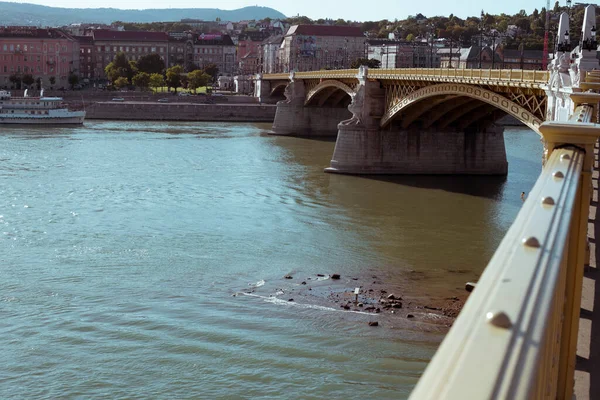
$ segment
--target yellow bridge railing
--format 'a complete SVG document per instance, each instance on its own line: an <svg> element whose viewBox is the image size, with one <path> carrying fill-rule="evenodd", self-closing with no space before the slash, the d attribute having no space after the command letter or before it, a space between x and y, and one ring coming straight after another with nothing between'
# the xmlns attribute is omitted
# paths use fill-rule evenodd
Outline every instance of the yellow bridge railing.
<svg viewBox="0 0 600 400"><path fill-rule="evenodd" d="M479 69L454 69L432 68L406 68L402 69L368 69L368 77L374 79L390 80L399 79L421 79L445 81L452 80L487 81L513 83L536 83L542 85L548 84L549 78L549 71L525 70ZM296 79L342 79L357 78L358 69L352 69L350 70L325 70L295 73ZM290 73L280 73L276 74L267 74L263 75L262 79L269 80L286 80L290 78Z"/></svg>
<svg viewBox="0 0 600 400"><path fill-rule="evenodd" d="M540 126L550 153L542 172L516 219L489 263L466 304L412 393L410 399L568 399L572 397L583 270L586 259L586 244L593 150L599 131L598 126L590 122L594 117L594 111L590 105L578 105L571 120L563 123L547 122Z"/></svg>

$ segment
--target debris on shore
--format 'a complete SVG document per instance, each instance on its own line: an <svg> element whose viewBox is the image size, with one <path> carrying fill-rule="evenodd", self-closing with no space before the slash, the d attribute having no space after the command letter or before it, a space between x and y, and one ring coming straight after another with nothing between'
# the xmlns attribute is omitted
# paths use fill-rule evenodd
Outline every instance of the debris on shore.
<svg viewBox="0 0 600 400"><path fill-rule="evenodd" d="M370 326L380 326L383 318L387 320L384 326L400 326L404 327L408 324L429 324L444 327L450 327L462 308L469 293L462 291L453 296L438 297L411 296L407 293L403 293L397 285L388 285L375 276L341 278L340 274L318 274L311 276L303 276L298 280L293 280L291 275L286 275L282 278L276 279L259 287L255 287L246 293L267 298L280 298L298 304L318 306L347 311L377 315L380 323Z"/></svg>

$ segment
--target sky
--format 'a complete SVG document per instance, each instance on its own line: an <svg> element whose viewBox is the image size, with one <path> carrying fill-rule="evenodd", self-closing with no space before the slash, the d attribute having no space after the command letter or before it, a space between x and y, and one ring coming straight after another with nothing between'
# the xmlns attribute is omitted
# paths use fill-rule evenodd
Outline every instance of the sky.
<svg viewBox="0 0 600 400"><path fill-rule="evenodd" d="M411 15L422 14L428 17L439 15L447 16L453 14L462 18L469 16L479 16L482 9L486 12L492 14L517 14L522 8L529 14L536 8L540 10L547 5L545 0L432 0L419 1L399 0L266 0L257 1L233 0L208 1L200 0L165 0L150 2L146 0L104 0L100 2L83 2L79 0L40 0L14 1L10 2L37 4L56 7L79 8L90 8L103 7L137 9L154 8L209 8L232 9L256 5L274 8L287 16L305 15L313 19L326 18L365 21L404 19ZM559 4L566 5L566 0L560 0ZM550 0L551 9L554 5L555 0Z"/></svg>

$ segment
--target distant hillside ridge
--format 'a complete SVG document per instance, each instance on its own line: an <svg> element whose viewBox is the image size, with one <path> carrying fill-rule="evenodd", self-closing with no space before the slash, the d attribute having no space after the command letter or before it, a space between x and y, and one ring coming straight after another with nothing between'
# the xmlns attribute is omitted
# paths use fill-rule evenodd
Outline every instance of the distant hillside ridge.
<svg viewBox="0 0 600 400"><path fill-rule="evenodd" d="M132 22L152 22L179 21L186 18L213 21L219 18L224 21L261 20L268 17L272 19L286 19L285 15L275 9L267 7L251 6L233 10L224 10L213 8L157 9L135 10L124 10L112 8L90 8L80 9L51 7L32 4L0 2L0 25L10 25L51 27L67 25L75 23L96 23L109 24L115 21Z"/></svg>

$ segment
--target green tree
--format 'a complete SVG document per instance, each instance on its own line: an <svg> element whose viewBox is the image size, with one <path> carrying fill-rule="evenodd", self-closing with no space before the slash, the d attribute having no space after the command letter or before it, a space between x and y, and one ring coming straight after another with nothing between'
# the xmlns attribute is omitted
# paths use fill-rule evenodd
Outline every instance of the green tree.
<svg viewBox="0 0 600 400"><path fill-rule="evenodd" d="M149 87L150 85L150 74L143 72L138 72L132 79L132 83L136 86L143 90Z"/></svg>
<svg viewBox="0 0 600 400"><path fill-rule="evenodd" d="M147 74L162 73L165 68L165 63L158 54L154 53L152 54L146 55L140 58L137 62L137 67L139 71L149 73Z"/></svg>
<svg viewBox="0 0 600 400"><path fill-rule="evenodd" d="M380 68L381 64L380 60L374 59L360 58L351 63L351 68L358 68L363 65L364 65L370 68Z"/></svg>
<svg viewBox="0 0 600 400"><path fill-rule="evenodd" d="M188 88L196 92L196 89L200 87L206 86L211 78L211 76L201 70L196 70L188 73Z"/></svg>
<svg viewBox="0 0 600 400"><path fill-rule="evenodd" d="M9 76L9 80L15 87L20 88L21 77L20 74L14 73Z"/></svg>
<svg viewBox="0 0 600 400"><path fill-rule="evenodd" d="M121 76L114 81L114 86L119 89L120 89L129 85L129 82L127 78L122 76Z"/></svg>
<svg viewBox="0 0 600 400"><path fill-rule="evenodd" d="M35 81L35 80L32 74L28 73L27 73L23 75L22 80L23 84L27 86L32 86Z"/></svg>
<svg viewBox="0 0 600 400"><path fill-rule="evenodd" d="M136 61L130 60L129 63L129 68L127 76L128 80L131 82L133 78L139 71Z"/></svg>
<svg viewBox="0 0 600 400"><path fill-rule="evenodd" d="M68 77L68 83L70 84L71 88L72 89L73 89L75 85L79 83L79 76L71 72Z"/></svg>
<svg viewBox="0 0 600 400"><path fill-rule="evenodd" d="M187 73L184 73L180 75L181 83L181 85L183 88L187 88L188 86L188 77Z"/></svg>
<svg viewBox="0 0 600 400"><path fill-rule="evenodd" d="M158 73L154 73L150 75L150 77L149 86L155 89L161 88L165 86L165 81L163 75Z"/></svg>
<svg viewBox="0 0 600 400"><path fill-rule="evenodd" d="M208 65L204 67L204 72L209 75L210 75L213 80L217 77L219 71L218 67L214 64L208 64Z"/></svg>
<svg viewBox="0 0 600 400"><path fill-rule="evenodd" d="M118 52L115 57L114 60L105 67L105 73L107 77L110 81L114 83L119 77L124 77L128 79L133 74L132 68L124 53L122 52Z"/></svg>
<svg viewBox="0 0 600 400"><path fill-rule="evenodd" d="M177 92L177 88L181 86L181 76L183 73L183 69L180 65L176 65L167 69L166 74L166 83L169 90L172 86Z"/></svg>

